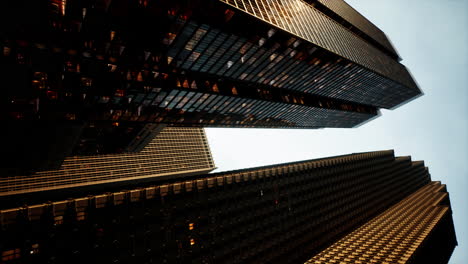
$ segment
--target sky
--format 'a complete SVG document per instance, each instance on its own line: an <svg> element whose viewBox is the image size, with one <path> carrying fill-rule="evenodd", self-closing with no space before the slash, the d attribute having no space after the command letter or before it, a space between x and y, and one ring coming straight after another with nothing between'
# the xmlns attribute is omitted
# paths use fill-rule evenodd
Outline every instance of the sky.
<svg viewBox="0 0 468 264"><path fill-rule="evenodd" d="M450 264L468 264L468 92L468 0L348 0L347 2L381 29L387 34L403 59L402 63L410 70L423 92L423 96L392 111L382 109L382 116L358 128L348 129L252 129L206 128L207 135L217 168L216 172L338 155L358 152L393 149L398 156L412 156L412 160L424 160L429 169L432 179L447 184L452 206L456 232L459 244L451 258Z"/></svg>

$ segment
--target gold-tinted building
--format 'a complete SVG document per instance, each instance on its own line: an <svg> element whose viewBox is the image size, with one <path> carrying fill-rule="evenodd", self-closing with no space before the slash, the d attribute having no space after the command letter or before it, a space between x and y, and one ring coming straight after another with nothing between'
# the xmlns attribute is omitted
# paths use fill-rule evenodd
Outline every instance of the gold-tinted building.
<svg viewBox="0 0 468 264"><path fill-rule="evenodd" d="M361 264L376 263L389 264L393 263L404 264L443 264L448 262L454 249L457 244L449 198L446 187L439 182L431 182L378 216L369 221L312 258L305 264L328 264L332 263L349 264Z"/></svg>
<svg viewBox="0 0 468 264"><path fill-rule="evenodd" d="M52 195L46 201L0 211L0 252L5 255L6 263L85 263L91 259L97 263L253 263L303 263L321 250L413 193L430 182L430 176L423 162L414 162L408 157L394 157L393 150L362 153L196 176L179 181L163 182L123 191L116 191L61 201Z"/></svg>
<svg viewBox="0 0 468 264"><path fill-rule="evenodd" d="M113 185L117 186L130 183L150 181L155 179L181 177L207 173L215 168L207 140L203 128L197 128L165 127L141 152L108 155L76 156L66 158L60 169L40 172L25 176L0 177L0 197L13 195L80 187L96 187L97 184L106 186Z"/></svg>

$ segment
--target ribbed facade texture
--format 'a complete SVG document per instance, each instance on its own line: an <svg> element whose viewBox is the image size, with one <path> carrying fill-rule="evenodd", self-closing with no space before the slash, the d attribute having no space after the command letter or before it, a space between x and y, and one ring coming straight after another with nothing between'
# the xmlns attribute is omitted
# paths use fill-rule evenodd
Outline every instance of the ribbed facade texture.
<svg viewBox="0 0 468 264"><path fill-rule="evenodd" d="M24 176L0 177L0 197L19 194L76 187L84 187L99 184L136 181L144 179L148 180L163 177L181 177L188 175L208 173L215 168L207 140L203 128L186 128L166 127L141 151L137 153L131 153L111 155L78 156L66 158L60 169L48 171L38 172L32 175Z"/></svg>
<svg viewBox="0 0 468 264"><path fill-rule="evenodd" d="M449 198L446 187L439 182L433 182L426 185L413 194L409 196L383 213L369 221L312 258L305 264L323 264L338 263L343 264L354 263L358 264L376 263L389 264L393 263L404 264L425 264L429 263L440 264L448 263L451 255L457 243L454 228Z"/></svg>
<svg viewBox="0 0 468 264"><path fill-rule="evenodd" d="M394 157L393 151L378 151L248 169L198 176L194 179L145 187L137 189L27 206L0 211L1 220L0 247L4 263L83 263L91 259L97 263L301 263L363 223L381 213L430 182L430 175L422 162L412 162L409 157Z"/></svg>

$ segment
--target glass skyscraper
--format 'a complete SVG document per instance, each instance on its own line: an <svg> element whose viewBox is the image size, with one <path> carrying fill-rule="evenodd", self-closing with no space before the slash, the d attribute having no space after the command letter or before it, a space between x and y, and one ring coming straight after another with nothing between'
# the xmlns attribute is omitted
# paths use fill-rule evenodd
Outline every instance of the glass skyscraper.
<svg viewBox="0 0 468 264"><path fill-rule="evenodd" d="M21 131L28 126L33 131L47 124L39 138L47 138L57 130L68 130L75 136L61 139L71 148L58 152L73 155L87 151L93 153L94 149L83 150L79 142L92 139L98 142L95 146L102 153L120 153L145 128L145 124L166 124L180 126L300 128L355 127L378 116L380 108L392 109L422 94L385 34L343 1L261 0L212 0L206 1L168 0L142 1L119 0L110 1L96 0L71 1L65 0L36 1L30 0L8 0L1 12L0 45L2 49L0 75L5 84L4 103L0 117L10 128L3 137L15 142L36 136ZM47 156L56 155L57 163L43 164L37 156L32 169L58 168L63 157L51 150ZM15 149L47 149L34 141L23 145L16 143L8 148L11 154ZM6 164L11 164L20 159L13 156Z"/></svg>
<svg viewBox="0 0 468 264"><path fill-rule="evenodd" d="M103 1L46 1L42 2L22 0L37 8L32 12L10 4L3 10L19 15L2 28L3 63L9 67L2 72L13 74L5 79L15 78L20 72L28 79L9 91L10 98L8 111L3 113L6 119L29 119L41 114L41 119L150 122L202 126L269 127L353 127L375 116L380 108L392 108L422 93L404 66L398 62L400 58L384 33L342 1L260 0L160 1L131 1L125 0ZM32 100L25 103L22 97Z"/></svg>
<svg viewBox="0 0 468 264"><path fill-rule="evenodd" d="M409 264L446 263L457 243L446 186L432 181L423 161L412 161L410 157L395 157L392 150L361 153L210 174L214 164L202 127L309 128L353 128L378 117L382 108L393 109L423 94L388 38L382 31L342 0L5 0L0 11L0 78L3 90L0 99L0 144L0 264L39 263L215 263L405 263Z"/></svg>
<svg viewBox="0 0 468 264"><path fill-rule="evenodd" d="M138 188L65 200L51 193L48 202L1 210L0 249L5 259L27 263L82 263L91 259L98 263L303 263L334 242L342 238L364 243L363 250L367 250L367 245L387 234L371 228L377 225L380 230L401 226L402 230L396 230L395 237L408 241L403 251L405 255L423 238L422 232L429 234L440 218L451 220L448 206L433 206L437 201L448 205L447 194L433 193L444 188L431 182L429 173L423 162L414 162L408 157L394 157L393 151L377 151L226 172L196 176L190 179L153 184ZM368 229L366 241L361 241L357 235ZM445 239L455 241L454 233L447 232ZM456 244L452 244L439 252L450 252ZM389 233L389 239L382 238L383 243L395 240ZM416 199L422 191L427 199ZM390 218L377 216L391 214ZM409 230L401 221L408 224Z"/></svg>

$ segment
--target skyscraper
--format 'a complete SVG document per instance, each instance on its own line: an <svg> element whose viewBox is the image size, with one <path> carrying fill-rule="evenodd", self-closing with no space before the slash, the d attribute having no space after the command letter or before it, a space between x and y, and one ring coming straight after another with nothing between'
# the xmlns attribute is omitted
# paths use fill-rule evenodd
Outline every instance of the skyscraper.
<svg viewBox="0 0 468 264"><path fill-rule="evenodd" d="M323 1L281 0L277 1L215 0L204 1L172 0L145 1L115 0L58 1L8 0L1 12L1 79L7 83L0 119L8 122L9 128L1 138L8 138L9 142L23 142L25 138L41 138L43 142L53 141L56 130L68 130L69 137L60 137L63 146L71 146L64 151L48 151L49 161L42 161L39 154L31 159L32 169L58 167L63 159L63 153L79 153L83 151L78 143L83 138L82 131L88 131L87 137L95 136L103 152L118 152L130 141L149 123L161 123L182 126L274 127L288 128L354 127L379 115L379 108L393 108L422 94L405 67L398 62L400 58L384 33L341 0ZM48 149L43 146L37 147L37 139L27 143L10 143L7 151L13 154L15 149ZM10 154L9 164L22 159ZM40 136L23 131L41 131ZM115 144L104 144L112 138Z"/></svg>
<svg viewBox="0 0 468 264"><path fill-rule="evenodd" d="M74 193L83 196L87 189L106 191L116 188L121 189L125 187L153 181L171 178L172 179L207 173L215 168L207 140L203 128L191 128L165 127L144 149L137 153L82 156L77 156L66 158L60 169L56 170L38 172L32 175L5 177L0 178L0 204L5 204L5 199L14 200L21 204L24 198L33 195L37 201L37 195L45 191L56 190L70 195Z"/></svg>
<svg viewBox="0 0 468 264"><path fill-rule="evenodd" d="M369 221L312 258L305 264L352 263L392 263L425 264L429 263L440 264L447 263L457 243L451 211L449 197L445 186L438 182L431 182L381 214Z"/></svg>
<svg viewBox="0 0 468 264"><path fill-rule="evenodd" d="M378 151L248 169L197 176L193 179L147 186L137 189L51 202L0 211L2 229L0 246L5 258L20 260L24 263L42 262L59 263L82 263L90 258L99 263L178 263L182 262L201 263L303 263L326 247L430 183L430 176L423 162L412 162L409 157L394 157L393 151Z"/></svg>

